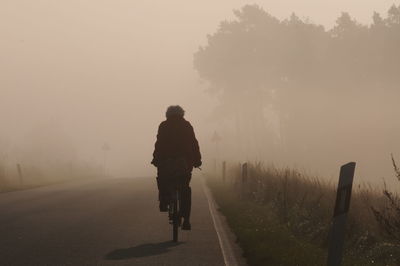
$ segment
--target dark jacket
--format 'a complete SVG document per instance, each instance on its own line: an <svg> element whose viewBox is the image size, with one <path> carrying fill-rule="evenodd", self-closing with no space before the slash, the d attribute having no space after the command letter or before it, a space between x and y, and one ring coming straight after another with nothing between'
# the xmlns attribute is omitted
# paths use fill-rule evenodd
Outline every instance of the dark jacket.
<svg viewBox="0 0 400 266"><path fill-rule="evenodd" d="M184 157L189 165L189 167L196 167L201 165L201 156L198 143L193 128L189 122L182 117L177 116L173 116L162 122L159 126L152 163L156 166L164 160L169 158Z"/></svg>

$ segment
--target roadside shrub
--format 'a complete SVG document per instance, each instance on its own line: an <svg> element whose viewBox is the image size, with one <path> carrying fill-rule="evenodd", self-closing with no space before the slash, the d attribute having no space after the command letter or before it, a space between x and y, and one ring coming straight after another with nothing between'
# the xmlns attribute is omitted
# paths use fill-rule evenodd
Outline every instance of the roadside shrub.
<svg viewBox="0 0 400 266"><path fill-rule="evenodd" d="M371 207L371 209L381 229L383 234L388 238L400 244L400 198L398 193L393 192L389 190L385 183L383 191L383 198L380 202L380 205ZM392 154L391 158L395 176L399 182L400 180L400 170L397 165Z"/></svg>

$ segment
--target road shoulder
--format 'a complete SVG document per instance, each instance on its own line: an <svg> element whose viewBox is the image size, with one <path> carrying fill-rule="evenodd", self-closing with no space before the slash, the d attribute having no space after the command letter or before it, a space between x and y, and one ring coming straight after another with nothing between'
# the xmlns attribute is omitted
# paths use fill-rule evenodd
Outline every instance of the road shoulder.
<svg viewBox="0 0 400 266"><path fill-rule="evenodd" d="M243 252L241 248L237 243L235 234L231 230L227 222L225 217L219 210L219 206L215 201L209 188L205 183L204 177L202 177L202 186L207 199L211 216L213 220L215 230L218 236L219 241L223 255L226 266L246 266L247 264L245 258L242 256Z"/></svg>

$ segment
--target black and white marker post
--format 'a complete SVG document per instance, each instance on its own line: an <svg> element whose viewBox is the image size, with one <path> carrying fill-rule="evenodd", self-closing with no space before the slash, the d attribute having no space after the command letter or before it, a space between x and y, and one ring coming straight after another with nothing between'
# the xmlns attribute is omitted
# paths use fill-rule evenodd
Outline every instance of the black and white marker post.
<svg viewBox="0 0 400 266"><path fill-rule="evenodd" d="M353 181L356 163L351 162L347 164L342 166L340 172L339 182L337 192L336 202L334 211L333 222L330 234L330 241L327 266L337 266L341 265L342 259L343 248L345 236L345 226L350 203Z"/></svg>

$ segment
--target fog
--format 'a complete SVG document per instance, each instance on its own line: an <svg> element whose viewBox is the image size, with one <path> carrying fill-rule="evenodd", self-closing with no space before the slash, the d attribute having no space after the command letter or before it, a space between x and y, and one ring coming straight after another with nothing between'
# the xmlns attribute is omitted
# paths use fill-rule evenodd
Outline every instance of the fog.
<svg viewBox="0 0 400 266"><path fill-rule="evenodd" d="M302 128L307 127L315 133L320 126L307 118L291 125L291 129L300 128L298 133L311 143L293 143L283 140L279 117L275 109L264 109L263 118L269 130L238 128L243 125L222 114L230 111L221 104L223 95L209 90L216 86L194 68L194 54L208 45L207 35L216 33L222 20L235 20L234 9L238 10L247 4L256 3L270 14L282 20L289 17L294 12L301 18L324 26L327 31L334 27L336 20L344 10L362 24L371 25L373 10L385 15L392 4L397 2L383 0L323 1L319 0L307 1L283 0L277 1L185 1L181 0L161 1L58 1L0 0L0 158L13 164L26 162L44 165L53 159L102 165L106 154L108 172L114 176L151 176L156 173L150 163L158 124L164 119L165 110L169 105L180 104L186 111L186 118L194 125L206 165L210 165L216 156L233 161L258 160L285 166L294 166L328 178L337 175L340 164L352 161L358 162L357 177L361 180L380 183L382 177L392 180L390 152L400 159L400 146L399 129L395 97L399 92L386 93L376 102L376 92L347 104L355 107L349 120L338 120L332 115L329 129L337 128L337 132L326 138L322 137L311 140L307 138L308 132ZM212 136L216 130L221 137L217 156ZM321 96L337 100L338 109L342 104L333 92ZM109 151L101 150L105 142L111 147ZM322 103L314 112L326 107ZM349 109L343 108L342 119ZM377 124L381 130L371 130ZM307 107L310 102L301 102Z"/></svg>

